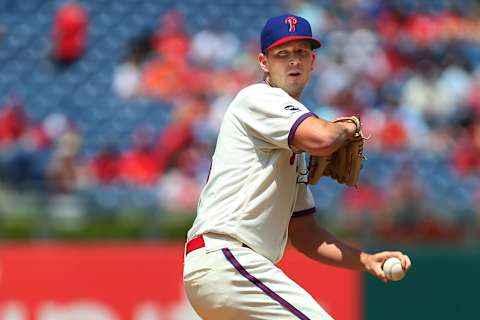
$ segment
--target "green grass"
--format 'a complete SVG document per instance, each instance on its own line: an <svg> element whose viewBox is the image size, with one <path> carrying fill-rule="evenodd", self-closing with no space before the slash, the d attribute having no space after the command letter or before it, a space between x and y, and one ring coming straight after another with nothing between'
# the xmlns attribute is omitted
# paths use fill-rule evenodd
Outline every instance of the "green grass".
<svg viewBox="0 0 480 320"><path fill-rule="evenodd" d="M25 240L38 239L61 240L150 240L154 239L183 240L194 219L194 213L158 213L134 211L115 214L98 214L70 219L46 218L42 215L0 216L0 239L7 240Z"/></svg>

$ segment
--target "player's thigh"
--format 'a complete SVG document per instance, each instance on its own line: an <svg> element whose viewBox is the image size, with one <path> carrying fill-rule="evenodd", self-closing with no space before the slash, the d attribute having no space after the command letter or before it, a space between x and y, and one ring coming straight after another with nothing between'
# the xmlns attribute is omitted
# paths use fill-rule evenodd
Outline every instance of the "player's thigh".
<svg viewBox="0 0 480 320"><path fill-rule="evenodd" d="M222 249L223 257L216 255L218 259L224 259L226 263L216 262L217 274L222 274L231 279L226 287L222 287L222 291L225 293L227 301L236 319L332 319L322 307L314 300L312 296L292 280L281 270L264 257L247 248Z"/></svg>

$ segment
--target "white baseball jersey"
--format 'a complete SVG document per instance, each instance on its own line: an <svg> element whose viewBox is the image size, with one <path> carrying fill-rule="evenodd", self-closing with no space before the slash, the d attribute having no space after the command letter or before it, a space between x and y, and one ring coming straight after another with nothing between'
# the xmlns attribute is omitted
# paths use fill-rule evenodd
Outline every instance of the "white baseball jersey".
<svg viewBox="0 0 480 320"><path fill-rule="evenodd" d="M287 240L289 222L292 216L313 213L315 209L313 197L306 183L308 174L303 153L295 154L292 150L290 144L296 129L302 121L313 115L305 106L281 89L272 87L265 83L251 85L241 90L228 107L221 126L208 180L200 196L196 219L188 234L188 240L200 234L211 233L226 234L240 241L273 262L280 260L283 255Z"/></svg>

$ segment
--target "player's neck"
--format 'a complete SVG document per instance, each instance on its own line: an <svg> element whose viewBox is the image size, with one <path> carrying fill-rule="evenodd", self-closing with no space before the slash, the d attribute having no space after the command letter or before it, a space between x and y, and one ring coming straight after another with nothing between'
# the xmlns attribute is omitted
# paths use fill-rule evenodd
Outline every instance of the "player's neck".
<svg viewBox="0 0 480 320"><path fill-rule="evenodd" d="M268 85L272 87L276 87L275 88L278 86L273 85L267 76L266 78L265 76L264 81L267 85Z"/></svg>
<svg viewBox="0 0 480 320"><path fill-rule="evenodd" d="M274 88L280 88L270 81L268 77L265 77L264 82L268 85ZM300 100L300 95L293 95L289 93L286 90L282 89L293 98L297 100Z"/></svg>

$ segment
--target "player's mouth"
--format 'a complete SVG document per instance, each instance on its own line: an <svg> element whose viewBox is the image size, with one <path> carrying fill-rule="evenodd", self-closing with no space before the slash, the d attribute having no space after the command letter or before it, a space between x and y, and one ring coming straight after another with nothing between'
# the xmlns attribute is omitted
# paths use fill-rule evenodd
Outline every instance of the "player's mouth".
<svg viewBox="0 0 480 320"><path fill-rule="evenodd" d="M288 74L290 76L296 77L301 75L301 72L299 71L289 71Z"/></svg>

